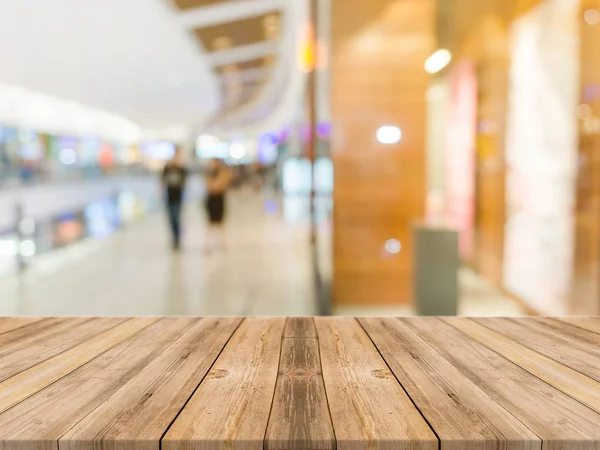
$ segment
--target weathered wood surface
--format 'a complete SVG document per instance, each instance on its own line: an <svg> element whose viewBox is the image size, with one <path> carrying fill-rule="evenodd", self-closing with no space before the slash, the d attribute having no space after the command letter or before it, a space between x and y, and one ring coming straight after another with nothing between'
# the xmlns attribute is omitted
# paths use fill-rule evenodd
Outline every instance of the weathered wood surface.
<svg viewBox="0 0 600 450"><path fill-rule="evenodd" d="M255 450L435 449L448 450L600 450L600 318L531 319L395 318L110 318L0 318L0 450Z"/></svg>

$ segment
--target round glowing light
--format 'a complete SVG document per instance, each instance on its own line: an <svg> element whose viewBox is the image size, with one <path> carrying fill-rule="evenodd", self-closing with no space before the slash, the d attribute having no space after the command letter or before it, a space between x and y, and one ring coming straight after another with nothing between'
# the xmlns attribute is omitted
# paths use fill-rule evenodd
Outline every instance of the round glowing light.
<svg viewBox="0 0 600 450"><path fill-rule="evenodd" d="M75 151L74 150L69 148L66 148L61 150L59 155L59 159L63 164L68 165L73 165L76 161L77 156Z"/></svg>
<svg viewBox="0 0 600 450"><path fill-rule="evenodd" d="M578 108L578 117L581 119L589 118L592 115L593 111L591 106L587 104L580 104Z"/></svg>
<svg viewBox="0 0 600 450"><path fill-rule="evenodd" d="M400 241L396 239L390 239L386 242L385 247L386 251L391 254L397 254L401 252L402 246Z"/></svg>
<svg viewBox="0 0 600 450"><path fill-rule="evenodd" d="M235 159L239 160L243 159L246 154L246 150L244 146L243 145L238 143L235 143L230 146L230 156Z"/></svg>
<svg viewBox="0 0 600 450"><path fill-rule="evenodd" d="M591 25L595 25L599 23L600 21L600 12L596 9L589 9L584 12L584 17L587 23Z"/></svg>
<svg viewBox="0 0 600 450"><path fill-rule="evenodd" d="M28 235L26 236L32 235L35 233L36 225L34 219L30 218L23 218L20 223L19 226L20 232L24 235Z"/></svg>
<svg viewBox="0 0 600 450"><path fill-rule="evenodd" d="M426 72L430 74L434 74L439 72L443 69L450 63L452 59L452 55L450 51L445 49L440 49L428 58L425 63L425 68Z"/></svg>
<svg viewBox="0 0 600 450"><path fill-rule="evenodd" d="M394 126L381 126L377 131L377 138L380 143L388 145L395 144L401 140L402 136L402 131L398 127Z"/></svg>
<svg viewBox="0 0 600 450"><path fill-rule="evenodd" d="M24 257L31 257L35 255L36 253L36 247L35 243L31 240L24 240L26 241L22 241L19 245L19 254Z"/></svg>

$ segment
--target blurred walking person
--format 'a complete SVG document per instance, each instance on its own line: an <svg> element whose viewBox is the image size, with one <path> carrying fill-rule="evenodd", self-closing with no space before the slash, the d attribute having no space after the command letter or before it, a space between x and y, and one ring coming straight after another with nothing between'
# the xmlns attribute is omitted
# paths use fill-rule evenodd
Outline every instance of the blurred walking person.
<svg viewBox="0 0 600 450"><path fill-rule="evenodd" d="M171 230L173 251L179 250L181 242L181 220L185 187L188 175L188 171L183 162L181 150L177 148L173 157L165 166L161 176L164 192L165 190L168 217Z"/></svg>
<svg viewBox="0 0 600 450"><path fill-rule="evenodd" d="M207 237L207 250L209 251L222 248L224 244L224 234L223 230L226 208L226 193L230 186L232 178L232 174L231 170L222 160L216 159L211 159L206 180L206 185L207 193L205 201L205 206L209 221Z"/></svg>

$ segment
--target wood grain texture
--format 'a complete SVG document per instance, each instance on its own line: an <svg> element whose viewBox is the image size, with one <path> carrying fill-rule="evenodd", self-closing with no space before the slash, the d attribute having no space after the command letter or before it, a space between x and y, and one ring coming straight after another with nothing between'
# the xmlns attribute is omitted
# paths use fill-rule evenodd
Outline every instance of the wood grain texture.
<svg viewBox="0 0 600 450"><path fill-rule="evenodd" d="M0 369L22 365L27 358L48 358L0 382L0 450L349 450L426 449L455 450L600 450L600 413L595 407L600 387L595 374L600 371L600 351L595 346L600 334L590 330L598 318L549 319L319 318L180 318L132 319L43 319L0 333Z"/></svg>
<svg viewBox="0 0 600 450"><path fill-rule="evenodd" d="M285 327L284 332L284 338L316 338L317 334L313 318L308 318L298 317L296 318L287 318Z"/></svg>
<svg viewBox="0 0 600 450"><path fill-rule="evenodd" d="M162 450L202 450L225 449L262 450L277 378L279 362L285 319L249 318L242 323L218 359L208 375L173 424L162 441Z"/></svg>
<svg viewBox="0 0 600 450"><path fill-rule="evenodd" d="M535 320L507 319L478 319L476 322L537 352L580 373L600 382L600 335L595 335L596 346L590 346L587 340L571 339L567 333L572 326L558 323L558 328L566 333L561 335L555 327L545 325L546 322ZM584 329L581 333L587 333Z"/></svg>
<svg viewBox="0 0 600 450"><path fill-rule="evenodd" d="M564 340L575 346L583 348L591 352L597 352L600 346L600 334L554 318L533 317L530 322L530 326L551 334Z"/></svg>
<svg viewBox="0 0 600 450"><path fill-rule="evenodd" d="M31 342L56 330L69 325L68 319L60 318L47 318L40 321L37 321L26 326L21 327L17 327L0 335L0 348L7 348L11 346L26 346ZM82 319L73 319L76 321Z"/></svg>
<svg viewBox="0 0 600 450"><path fill-rule="evenodd" d="M15 318L11 317L2 317L0 320L0 334L6 333L8 332L25 326L42 320L41 318L29 317L19 317Z"/></svg>
<svg viewBox="0 0 600 450"><path fill-rule="evenodd" d="M483 344L495 352L521 367L542 380L583 403L596 411L600 413L600 383L570 368L526 347L518 342L505 337L469 319L448 318L443 320L462 332Z"/></svg>
<svg viewBox="0 0 600 450"><path fill-rule="evenodd" d="M397 378L441 440L443 450L491 450L499 448L521 450L528 449L541 449L542 443L538 437L519 421L445 359L404 323L396 319L372 319L359 319L359 321L373 341Z"/></svg>
<svg viewBox="0 0 600 450"><path fill-rule="evenodd" d="M427 342L472 381L543 440L543 450L586 450L600 445L600 415L555 387L550 385L444 321L437 319L399 319ZM458 319L465 322L469 319Z"/></svg>
<svg viewBox="0 0 600 450"><path fill-rule="evenodd" d="M68 350L22 372L15 376L0 383L0 413L60 379L108 350L158 320L154 318L135 318L90 339Z"/></svg>
<svg viewBox="0 0 600 450"><path fill-rule="evenodd" d="M331 421L321 368L318 341L316 337L301 337L316 333L313 318L303 318L301 319L287 319L284 335L292 336L283 339L277 382L269 422L265 439L265 450L335 450L335 437Z"/></svg>
<svg viewBox="0 0 600 450"><path fill-rule="evenodd" d="M0 359L2 363L0 367L0 381L5 380L35 365L59 354L68 349L73 347L94 336L113 328L126 320L122 318L98 318L96 319L70 319L32 335L29 339L16 341L10 344L3 345L0 349Z"/></svg>
<svg viewBox="0 0 600 450"><path fill-rule="evenodd" d="M387 449L391 450L416 449L430 450L438 449L438 440L418 411L391 373L369 338L354 318L315 318L320 346L323 375L336 437L338 450Z"/></svg>
<svg viewBox="0 0 600 450"><path fill-rule="evenodd" d="M137 329L143 324L141 331L123 338L111 349L24 400L0 415L0 442L11 442L10 450L31 450L58 449L58 439L104 402L114 401L112 396L171 345L196 319L163 319L150 323L146 320L135 325ZM82 447L94 447L94 440L82 442ZM140 396L142 402L150 399Z"/></svg>
<svg viewBox="0 0 600 450"><path fill-rule="evenodd" d="M563 318L557 319L563 322L577 327L594 333L600 334L600 318L595 317L591 318L585 317L569 317L567 318Z"/></svg>
<svg viewBox="0 0 600 450"><path fill-rule="evenodd" d="M151 450L160 448L160 440L172 422L203 379L229 339L241 322L242 318L206 318L186 324L173 323L172 330L180 330L185 324L184 333L179 336L153 360L143 368L100 406L61 438L60 445L62 450L114 450L129 447ZM165 329L165 334L170 330Z"/></svg>

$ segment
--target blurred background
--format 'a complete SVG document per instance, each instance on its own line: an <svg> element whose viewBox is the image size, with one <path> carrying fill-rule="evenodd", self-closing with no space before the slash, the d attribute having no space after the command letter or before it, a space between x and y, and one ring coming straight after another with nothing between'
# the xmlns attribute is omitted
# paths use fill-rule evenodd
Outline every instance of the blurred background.
<svg viewBox="0 0 600 450"><path fill-rule="evenodd" d="M600 0L0 0L0 275L0 315L80 316L167 315L438 315L491 316L600 315L600 29ZM172 251L161 174L178 150L189 173L184 191L181 250ZM227 191L222 249L208 252L207 185L212 159L223 160L231 174Z"/></svg>

